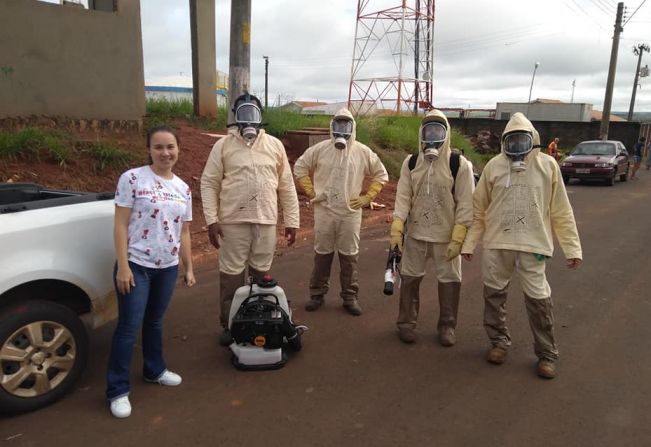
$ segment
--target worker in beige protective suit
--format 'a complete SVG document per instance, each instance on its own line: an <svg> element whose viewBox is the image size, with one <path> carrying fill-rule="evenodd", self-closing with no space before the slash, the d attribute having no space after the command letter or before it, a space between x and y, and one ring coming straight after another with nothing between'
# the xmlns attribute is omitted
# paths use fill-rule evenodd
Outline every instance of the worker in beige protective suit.
<svg viewBox="0 0 651 447"><path fill-rule="evenodd" d="M260 128L261 124L261 104L255 96L244 94L235 101L233 110L237 129L230 129L227 135L215 144L206 163L201 179L201 191L204 214L208 228L210 241L219 251L220 287L220 320L224 330L219 342L225 345L230 344L230 334L227 327L230 307L235 290L245 284L245 270L248 266L248 275L257 281L270 269L276 245L276 227L279 203L282 208L285 227L285 235L290 245L294 243L296 230L299 226L299 205L291 170L283 144Z"/></svg>
<svg viewBox="0 0 651 447"><path fill-rule="evenodd" d="M341 296L344 308L351 314L356 316L361 315L362 310L358 302L358 258L362 212L361 208L368 206L377 195L388 180L388 174L380 159L370 148L356 140L356 124L351 113L344 108L337 112L330 124L330 139L322 141L308 148L295 164L294 173L307 196L311 199L314 207L315 249L314 266L309 284L310 298L305 307L306 311L315 311L323 305L325 296L328 291L331 266L335 252L338 253L340 268ZM370 179L371 183L366 193L360 196L365 178Z"/></svg>
<svg viewBox="0 0 651 447"><path fill-rule="evenodd" d="M402 252L399 316L397 322L399 338L406 343L416 342L415 330L420 304L419 288L425 274L427 258L432 258L435 264L440 312L437 328L439 344L450 347L456 343L456 327L462 275L459 253L468 228L472 221L472 195L474 188L474 177L471 163L461 155L452 153L450 146L450 126L442 112L436 109L429 112L422 121L419 131L421 147L414 166L410 166L411 156L406 158L402 166L396 194L394 217L391 226L390 250L396 247ZM455 178L451 165L455 156L458 169Z"/></svg>
<svg viewBox="0 0 651 447"><path fill-rule="evenodd" d="M484 325L492 345L486 360L495 364L503 364L512 340L506 325L506 303L508 286L514 274L518 276L523 290L530 326L533 333L535 354L538 358L537 374L545 378L554 378L556 373L555 364L558 354L553 332L554 320L552 309L551 290L545 275L545 259L553 255L553 232L556 236L566 257L568 268L574 269L581 263L582 253L575 221L558 164L553 157L539 151L540 140L538 133L528 119L522 113L515 113L508 123L502 135L502 153L490 160L484 168L474 196L474 220L462 249L463 257L469 261L477 244L483 240L482 271L484 287Z"/></svg>

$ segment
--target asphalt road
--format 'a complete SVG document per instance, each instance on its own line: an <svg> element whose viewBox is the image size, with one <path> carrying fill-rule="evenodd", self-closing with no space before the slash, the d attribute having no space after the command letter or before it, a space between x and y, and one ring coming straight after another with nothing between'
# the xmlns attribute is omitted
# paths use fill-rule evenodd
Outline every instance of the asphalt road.
<svg viewBox="0 0 651 447"><path fill-rule="evenodd" d="M435 284L430 274L423 285L418 344L404 346L396 336L397 297L384 297L381 292L387 241L387 226L374 227L363 233L360 276L363 317L348 316L339 305L337 274L326 307L310 315L302 310L312 259L310 244L291 250L275 261L273 271L296 308L295 316L311 328L304 338L304 350L291 358L283 370L263 372L240 372L232 368L228 351L217 346L217 270L209 267L198 274L199 284L191 290L179 288L168 314L165 331L168 367L182 374L184 381L179 388L166 388L141 382L139 354L134 364L131 399L134 409L131 417L121 421L111 417L103 397L105 366L113 327L103 328L92 335L91 360L80 384L72 394L52 406L30 414L0 420L0 445L15 446L111 445L130 446L197 445L372 446L490 445L509 446L639 446L651 443L651 387L649 378L651 370L651 263L647 252L651 236L651 172L639 171L641 179L611 186L573 184L568 187L584 248L584 263L578 271L566 270L560 249L547 266L555 302L557 339L561 354L557 378L548 382L535 376L535 359L521 291L517 282L511 286L508 309L513 345L506 363L498 367L483 360L488 344L482 325L480 258L465 263L457 346L445 349L434 342L436 318Z"/></svg>

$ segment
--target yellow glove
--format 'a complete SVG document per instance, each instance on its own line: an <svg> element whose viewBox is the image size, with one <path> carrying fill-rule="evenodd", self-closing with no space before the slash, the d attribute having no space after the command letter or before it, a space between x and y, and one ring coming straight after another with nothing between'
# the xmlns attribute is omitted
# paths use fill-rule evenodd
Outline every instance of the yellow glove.
<svg viewBox="0 0 651 447"><path fill-rule="evenodd" d="M383 185L377 181L373 181L369 187L367 193L363 196L355 197L349 201L349 206L353 209L357 209L362 208L369 205L372 201L379 193L381 190Z"/></svg>
<svg viewBox="0 0 651 447"><path fill-rule="evenodd" d="M448 245L446 256L447 260L450 261L459 256L464 241L467 233L467 227L459 224L455 224L453 228L451 239Z"/></svg>
<svg viewBox="0 0 651 447"><path fill-rule="evenodd" d="M397 246L399 251L402 252L402 248L404 228L404 222L399 218L394 217L391 225L390 234L390 250Z"/></svg>
<svg viewBox="0 0 651 447"><path fill-rule="evenodd" d="M298 178L298 182L301 186L303 190L310 200L315 198L315 192L312 181L308 175Z"/></svg>

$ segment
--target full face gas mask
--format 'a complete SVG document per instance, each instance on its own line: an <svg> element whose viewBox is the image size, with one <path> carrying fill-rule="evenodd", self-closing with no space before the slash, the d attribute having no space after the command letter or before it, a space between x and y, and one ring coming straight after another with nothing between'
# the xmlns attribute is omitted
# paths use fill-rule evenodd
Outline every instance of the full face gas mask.
<svg viewBox="0 0 651 447"><path fill-rule="evenodd" d="M523 172L526 168L525 157L533 150L533 139L531 133L522 131L514 132L507 134L504 138L504 152L511 160L511 169L515 172Z"/></svg>
<svg viewBox="0 0 651 447"><path fill-rule="evenodd" d="M447 134L447 129L444 124L437 122L428 122L423 125L421 129L420 141L425 160L431 162L435 160L439 157L439 150L446 138Z"/></svg>
<svg viewBox="0 0 651 447"><path fill-rule="evenodd" d="M239 129L240 133L248 145L252 144L258 135L261 124L261 105L259 100L253 95L246 94L237 98L233 109L235 121Z"/></svg>
<svg viewBox="0 0 651 447"><path fill-rule="evenodd" d="M331 127L332 133L335 140L334 144L336 148L342 150L346 148L347 142L350 138L352 134L353 128L353 122L351 119L343 118L337 118L332 121Z"/></svg>

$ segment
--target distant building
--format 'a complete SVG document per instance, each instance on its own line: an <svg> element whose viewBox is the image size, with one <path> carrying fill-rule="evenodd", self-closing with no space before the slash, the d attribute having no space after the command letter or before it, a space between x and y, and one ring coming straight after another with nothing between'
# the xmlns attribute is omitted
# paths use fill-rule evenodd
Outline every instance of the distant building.
<svg viewBox="0 0 651 447"><path fill-rule="evenodd" d="M519 112L523 113L532 121L558 121L581 122L590 122L592 119L593 105L585 103L565 103L559 100L547 99L537 99L529 103L497 103L496 108L495 119L502 120L509 120L514 113Z"/></svg>
<svg viewBox="0 0 651 447"><path fill-rule="evenodd" d="M282 106L281 109L303 114L316 115L334 115L343 107L348 107L347 101L344 101L332 103L301 101L293 101ZM378 113L378 110L374 103L369 101L352 101L351 113L355 113L359 109L365 110L365 114L374 115Z"/></svg>
<svg viewBox="0 0 651 447"><path fill-rule="evenodd" d="M192 87L162 86L145 86L145 95L146 99L165 99L171 101L175 101L186 100L193 101L193 91ZM217 107L226 107L228 103L227 92L225 89L217 89L215 90L217 101Z"/></svg>
<svg viewBox="0 0 651 447"><path fill-rule="evenodd" d="M280 108L286 111L298 113L302 113L303 109L307 107L315 107L324 106L328 104L324 102L312 101L293 101L288 103L281 106Z"/></svg>
<svg viewBox="0 0 651 447"><path fill-rule="evenodd" d="M183 75L176 75L174 76L167 76L159 79L159 83L164 85L145 85L145 97L148 99L165 99L171 101L187 100L193 101L193 80L191 76ZM216 74L216 94L218 107L225 107L228 103L228 85L229 79L227 74L217 69Z"/></svg>

